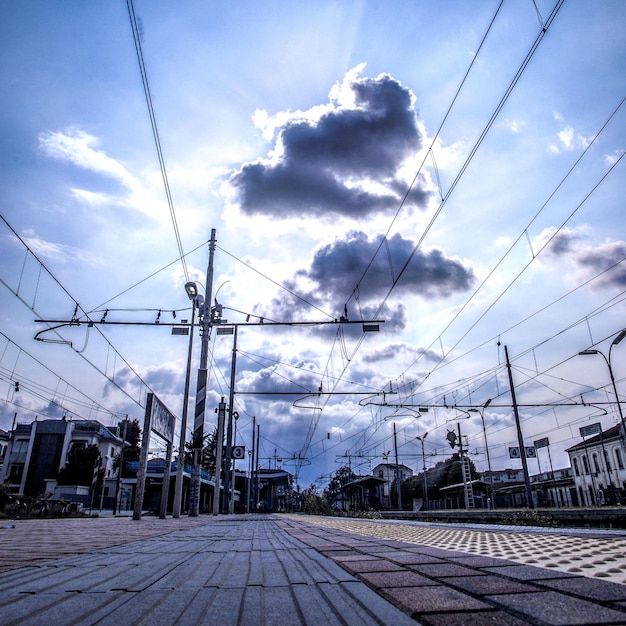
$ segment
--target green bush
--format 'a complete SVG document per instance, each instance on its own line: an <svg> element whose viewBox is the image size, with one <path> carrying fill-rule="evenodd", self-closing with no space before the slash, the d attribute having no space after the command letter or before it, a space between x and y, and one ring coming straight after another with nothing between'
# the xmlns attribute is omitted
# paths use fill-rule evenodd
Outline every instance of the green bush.
<svg viewBox="0 0 626 626"><path fill-rule="evenodd" d="M557 522L552 517L538 513L537 511L517 511L517 512L507 515L502 516L499 521L500 524L507 525L526 526L549 527L557 527Z"/></svg>

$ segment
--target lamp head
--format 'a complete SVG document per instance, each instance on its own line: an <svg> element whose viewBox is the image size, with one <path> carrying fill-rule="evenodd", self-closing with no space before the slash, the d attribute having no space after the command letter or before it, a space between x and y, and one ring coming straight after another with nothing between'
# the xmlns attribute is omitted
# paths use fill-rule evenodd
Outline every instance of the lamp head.
<svg viewBox="0 0 626 626"><path fill-rule="evenodd" d="M599 351L594 349L587 349L589 350L584 350L578 353L578 354L583 356L588 355L595 355L599 354Z"/></svg>
<svg viewBox="0 0 626 626"><path fill-rule="evenodd" d="M190 300L194 300L198 294L198 288L196 283L192 281L190 281L185 284L185 290Z"/></svg>

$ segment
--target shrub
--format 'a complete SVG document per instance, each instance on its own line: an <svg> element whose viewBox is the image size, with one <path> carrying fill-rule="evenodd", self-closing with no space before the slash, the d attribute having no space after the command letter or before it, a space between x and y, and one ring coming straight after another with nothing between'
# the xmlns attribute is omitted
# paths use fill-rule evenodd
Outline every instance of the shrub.
<svg viewBox="0 0 626 626"><path fill-rule="evenodd" d="M551 516L543 515L536 511L517 511L517 512L507 515L501 517L498 523L506 525L527 526L550 527L556 527L557 523Z"/></svg>

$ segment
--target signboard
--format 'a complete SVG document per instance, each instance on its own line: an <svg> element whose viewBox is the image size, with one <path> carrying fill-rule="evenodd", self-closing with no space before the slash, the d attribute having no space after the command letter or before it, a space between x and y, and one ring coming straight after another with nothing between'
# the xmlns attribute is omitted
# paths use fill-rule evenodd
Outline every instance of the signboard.
<svg viewBox="0 0 626 626"><path fill-rule="evenodd" d="M579 429L581 437L585 438L602 432L601 423L595 423L587 426L581 427Z"/></svg>
<svg viewBox="0 0 626 626"><path fill-rule="evenodd" d="M547 437L539 440L533 441L535 449L538 448L545 447L549 447L549 440Z"/></svg>
<svg viewBox="0 0 626 626"><path fill-rule="evenodd" d="M150 428L168 442L173 442L174 438L174 431L176 422L176 418L158 398L153 393L149 393L148 396L147 408L150 412Z"/></svg>
<svg viewBox="0 0 626 626"><path fill-rule="evenodd" d="M161 518L165 518L165 510L167 502L167 491L169 483L169 476L176 418L153 393L148 393L147 398L141 446L133 512L133 520L141 520L142 507L146 481L147 461L151 431L154 432L167 441L167 448L163 481L163 487L161 495Z"/></svg>
<svg viewBox="0 0 626 626"><path fill-rule="evenodd" d="M245 447L243 446L233 446L232 451L232 458L235 460L240 460L245 458Z"/></svg>
<svg viewBox="0 0 626 626"><path fill-rule="evenodd" d="M520 447L509 447L509 454L510 458L515 459L521 458ZM536 450L534 446L528 446L524 448L525 452L527 458L536 458Z"/></svg>

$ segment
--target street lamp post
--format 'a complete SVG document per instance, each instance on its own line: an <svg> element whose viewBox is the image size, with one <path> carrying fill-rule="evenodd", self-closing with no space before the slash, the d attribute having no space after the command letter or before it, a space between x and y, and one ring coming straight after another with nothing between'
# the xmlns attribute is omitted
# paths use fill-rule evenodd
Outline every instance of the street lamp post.
<svg viewBox="0 0 626 626"><path fill-rule="evenodd" d="M193 438L193 465L191 483L189 513L189 517L198 517L200 510L201 487L202 481L202 469L201 465L207 390L208 369L208 354L210 331L212 326L211 309L213 278L213 264L216 245L216 231L212 228L209 246L209 260L207 270L205 293L205 306L201 321L202 332L201 337L201 348L200 361L197 374ZM219 499L219 493L213 496Z"/></svg>
<svg viewBox="0 0 626 626"><path fill-rule="evenodd" d="M622 428L622 440L626 440L626 425L617 389L611 361L611 354L612 348L620 343L626 336L626 329L622 329L613 340L609 348L608 359L601 350L593 349L586 350L579 352L579 355L598 355L602 356L606 363L608 368L617 406Z"/></svg>
<svg viewBox="0 0 626 626"><path fill-rule="evenodd" d="M198 288L195 282L190 281L186 283L185 290L192 303L192 309L190 329L188 353L183 401L179 450L177 462L177 470L175 482L175 489L173 507L173 518L180 518L184 477L183 476L188 409L193 342L195 315L196 306L200 307L203 302L203 298L198 292Z"/></svg>
<svg viewBox="0 0 626 626"><path fill-rule="evenodd" d="M425 445L425 440L429 432L425 432L422 436L416 436L416 439L420 440L421 444L422 451L423 469L423 492L424 510L427 511L429 507L428 499L427 480L426 475L425 452L424 443Z"/></svg>
<svg viewBox="0 0 626 626"><path fill-rule="evenodd" d="M485 403L481 409L477 409L475 408L469 409L469 412L478 412L481 417L482 426L484 438L486 453L488 468L490 478L491 496L491 502L494 509L495 507L494 484L489 452L484 416L484 410L488 407L492 400L490 397Z"/></svg>

